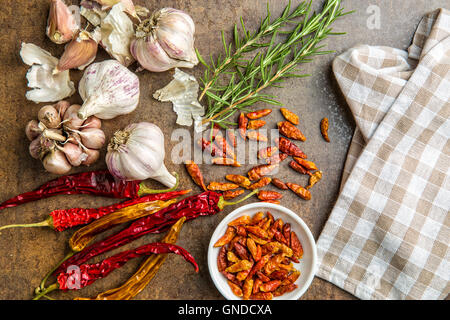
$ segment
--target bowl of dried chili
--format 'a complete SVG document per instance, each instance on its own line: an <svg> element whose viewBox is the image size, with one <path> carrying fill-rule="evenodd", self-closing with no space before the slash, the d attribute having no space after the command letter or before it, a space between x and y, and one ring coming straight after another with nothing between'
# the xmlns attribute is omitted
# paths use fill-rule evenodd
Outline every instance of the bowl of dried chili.
<svg viewBox="0 0 450 320"><path fill-rule="evenodd" d="M297 300L304 294L310 285L316 272L317 258L317 251L315 242L310 230L303 220L291 210L277 204L265 203L253 203L236 209L223 219L212 235L208 250L208 266L211 278L219 292L228 300L236 300L240 299L249 300Z"/></svg>

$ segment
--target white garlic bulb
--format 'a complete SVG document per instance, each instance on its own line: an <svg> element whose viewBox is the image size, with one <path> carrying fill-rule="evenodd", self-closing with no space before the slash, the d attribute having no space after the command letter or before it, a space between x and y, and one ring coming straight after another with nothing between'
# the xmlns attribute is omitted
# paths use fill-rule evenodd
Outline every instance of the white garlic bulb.
<svg viewBox="0 0 450 320"><path fill-rule="evenodd" d="M111 119L117 116L130 113L135 110L139 102L140 89L139 86L139 80L137 76L125 67L115 60L108 60L101 62L92 64L86 69L82 78L79 84L79 92L84 102L78 113L79 118L86 119L90 116L94 115L101 119Z"/></svg>
<svg viewBox="0 0 450 320"><path fill-rule="evenodd" d="M153 124L144 122L129 125L123 130L116 132L109 145L106 157L106 162L110 173L120 179L129 181L138 180L154 179L171 188L176 184L176 178L170 174L164 164L165 151L164 148L164 136L159 127Z"/></svg>
<svg viewBox="0 0 450 320"><path fill-rule="evenodd" d="M136 33L136 38L131 44L130 50L135 59L139 62L142 67L153 72L162 72L173 68L180 67L192 68L199 63L194 46L194 41L195 25L191 17L182 11L170 8L165 8L156 12L148 19L142 22L138 27Z"/></svg>

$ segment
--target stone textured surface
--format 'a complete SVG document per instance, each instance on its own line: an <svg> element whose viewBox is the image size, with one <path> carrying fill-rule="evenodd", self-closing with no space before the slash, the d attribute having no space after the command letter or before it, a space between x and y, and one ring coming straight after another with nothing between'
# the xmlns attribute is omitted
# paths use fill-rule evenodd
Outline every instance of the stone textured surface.
<svg viewBox="0 0 450 320"><path fill-rule="evenodd" d="M40 163L29 156L27 140L24 133L25 124L36 117L39 106L25 99L27 66L22 63L19 54L21 41L32 42L59 56L64 48L50 42L44 35L49 1L33 0L9 1L0 12L0 99L1 103L0 126L0 201L30 190L55 177L46 173ZM306 203L287 191L282 203L296 212L304 219L317 239L338 195L341 174L354 124L331 72L332 55L320 57L310 64L302 67L305 73L312 73L312 78L288 81L285 88L273 90L285 105L299 114L301 118L300 127L309 139L301 146L324 172L324 178L313 190L313 199ZM336 31L346 31L347 35L332 38L328 41L329 47L339 53L359 43L407 48L420 18L425 13L448 4L447 0L374 0L370 1L344 0L345 9L357 12L336 22L334 26ZM43 276L68 251L67 240L73 232L57 233L49 229L5 230L0 236L0 299L29 299ZM196 257L202 271L198 274L179 257L171 256L151 283L136 299L222 299L209 277L206 258L209 240L215 227L232 208L226 208L224 212L212 217L198 219L186 224L178 244L186 248ZM220 54L220 30L230 31L242 15L249 29L254 29L265 12L265 1L251 0L188 0L150 1L134 1L153 10L167 6L178 8L190 13L197 24L196 45L204 56ZM169 154L177 142L170 139L176 119L170 104L161 104L152 99L152 94L170 81L172 73L155 74L144 72L139 75L141 82L141 103L134 113L105 122L103 127L108 138L118 129L131 122L144 121L154 122L162 128L166 136L167 168L180 173L182 186L198 192L182 166L171 163ZM51 210L78 206L93 207L110 204L115 200L82 196L60 196L4 210L0 216L0 224L36 222L44 219ZM67 299L80 295L87 297L119 285L133 273L142 260L137 259L81 292L57 293L53 297ZM316 277L303 299L353 299L351 295ZM369 16L366 10L371 4L380 7L380 30L370 30L366 23ZM214 171L203 165L206 181L221 180L229 169L216 167ZM329 117L331 144L325 143L320 136L319 123L323 117ZM287 5L287 0L269 0L274 17ZM147 236L123 248L127 249L161 238L157 236ZM292 178L292 172L285 161L279 175L281 179ZM270 127L282 118L279 112L273 112L268 119ZM70 76L77 82L83 74L79 71L73 71ZM105 169L104 161L100 160L90 169ZM80 96L74 95L69 101L81 103ZM198 77L203 69L200 65L193 71ZM103 51L98 55L98 60L108 58ZM251 166L245 167L233 172L244 173ZM297 182L306 183L306 178L298 177ZM317 8L323 1L314 1ZM112 233L116 229L105 233L102 237ZM75 172L87 170L79 167ZM103 149L101 160L106 155Z"/></svg>

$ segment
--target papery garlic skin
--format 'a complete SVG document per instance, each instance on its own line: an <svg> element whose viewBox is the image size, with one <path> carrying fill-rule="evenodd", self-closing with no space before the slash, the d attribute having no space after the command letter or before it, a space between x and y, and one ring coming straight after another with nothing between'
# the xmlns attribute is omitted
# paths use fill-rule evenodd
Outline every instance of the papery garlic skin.
<svg viewBox="0 0 450 320"><path fill-rule="evenodd" d="M79 29L79 27L73 15L70 11L66 4L61 0L51 0L50 10L47 25L46 33L49 38L53 42L57 44L63 44L69 42L73 38L75 34Z"/></svg>
<svg viewBox="0 0 450 320"><path fill-rule="evenodd" d="M28 87L34 88L26 93L27 99L37 103L44 102L54 102L59 101L75 93L75 88L74 83L70 81L69 70L53 75L53 72L58 63L58 59L54 57L48 52L33 44L23 43L22 44L20 55L25 64L32 66L27 73Z"/></svg>
<svg viewBox="0 0 450 320"><path fill-rule="evenodd" d="M62 71L79 68L78 69L83 71L85 67L92 63L95 59L97 54L98 48L98 44L91 36L88 31L83 31L78 34L78 36L71 41L66 47L64 52L59 61L58 64L53 71L53 74L56 74Z"/></svg>
<svg viewBox="0 0 450 320"><path fill-rule="evenodd" d="M84 102L78 113L79 118L86 119L90 116L94 115L101 119L111 119L121 115L128 114L135 110L139 102L140 89L138 77L132 72L115 60L108 60L101 62L92 64L86 69L82 78L79 84L79 92Z"/></svg>
<svg viewBox="0 0 450 320"><path fill-rule="evenodd" d="M123 130L116 132L109 145L106 157L106 162L110 173L120 179L129 181L138 180L154 179L169 187L173 187L177 179L170 174L164 164L165 151L164 150L164 136L159 127L153 124L144 122L129 125Z"/></svg>
<svg viewBox="0 0 450 320"><path fill-rule="evenodd" d="M192 68L199 63L194 46L194 40L195 26L191 17L182 11L170 8L165 8L156 12L148 19L142 22L138 27L136 33L136 38L131 44L130 50L133 56L140 64L144 68L153 72L162 72L173 68L180 67Z"/></svg>
<svg viewBox="0 0 450 320"><path fill-rule="evenodd" d="M95 1L103 6L103 9L109 9L120 2L123 4L125 11L129 14L134 17L137 17L136 10L134 4L132 0L95 0Z"/></svg>

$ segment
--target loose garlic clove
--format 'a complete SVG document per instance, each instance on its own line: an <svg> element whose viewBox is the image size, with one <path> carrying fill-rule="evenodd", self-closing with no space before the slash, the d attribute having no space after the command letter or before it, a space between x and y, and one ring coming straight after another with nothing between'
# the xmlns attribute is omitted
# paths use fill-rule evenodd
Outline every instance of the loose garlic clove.
<svg viewBox="0 0 450 320"><path fill-rule="evenodd" d="M70 129L74 130L78 130L82 125L84 121L85 120L78 118L78 113L81 107L80 105L71 105L67 110L64 115L63 121L64 123L64 127Z"/></svg>
<svg viewBox="0 0 450 320"><path fill-rule="evenodd" d="M70 11L66 4L61 0L52 0L51 2L49 15L48 20L46 33L49 38L53 42L57 44L63 44L71 40L79 28L73 15Z"/></svg>
<svg viewBox="0 0 450 320"><path fill-rule="evenodd" d="M94 149L96 150L101 149L104 144L105 144L106 138L104 133L101 129L95 128L87 128L79 132L79 133L81 137L81 141L84 146L90 149Z"/></svg>
<svg viewBox="0 0 450 320"><path fill-rule="evenodd" d="M56 128L60 126L61 120L59 113L53 105L48 105L41 108L38 113L38 120L44 124L47 128Z"/></svg>
<svg viewBox="0 0 450 320"><path fill-rule="evenodd" d="M84 68L95 60L97 54L98 46L97 42L95 41L87 31L83 31L67 45L64 52L59 61L57 67L53 70L53 74L57 74L60 72L71 69L76 69L83 70Z"/></svg>
<svg viewBox="0 0 450 320"><path fill-rule="evenodd" d="M50 152L50 153L46 155L42 161L44 167L48 172L56 174L61 175L67 174L71 169L72 167L65 155L62 151L55 149Z"/></svg>

